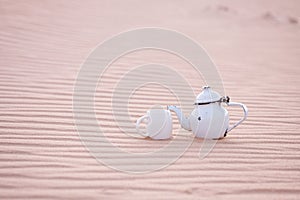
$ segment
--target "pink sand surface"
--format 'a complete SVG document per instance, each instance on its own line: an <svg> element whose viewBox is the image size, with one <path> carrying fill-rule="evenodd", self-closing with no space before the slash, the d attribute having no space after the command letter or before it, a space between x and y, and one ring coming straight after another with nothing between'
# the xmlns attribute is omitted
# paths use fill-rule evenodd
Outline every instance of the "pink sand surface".
<svg viewBox="0 0 300 200"><path fill-rule="evenodd" d="M300 5L299 1L264 0L180 1L140 1L136 0L116 1L16 1L0 0L0 199L134 199L202 199L300 199L300 137L299 133L300 65ZM245 123L232 131L226 139L219 141L211 153L204 160L199 160L198 156L201 140L196 140L181 158L167 168L151 173L140 175L121 173L98 163L83 146L77 133L73 118L72 105L73 86L82 63L96 45L115 34L138 27L159 27L176 30L191 37L205 48L217 66L223 81L226 92L233 100L245 103L249 109L249 117ZM145 51L134 53L118 60L111 69L111 76L103 77L108 83L97 90L102 94L107 94L105 98L95 95L97 117L107 136L118 147L134 152L151 152L166 145L169 141L136 140L123 135L111 121L111 112L107 103L111 96L112 84L118 81L125 68L151 61L167 64L176 68L187 77L196 91L200 91L203 81L192 72L190 67L178 59L160 52ZM144 113L153 102L164 105L177 102L169 93L169 98L163 98L166 91L162 88L150 85L134 95L129 102L129 109L133 120ZM240 113L232 110L233 119L237 119ZM174 118L174 128L179 129L178 121Z"/></svg>

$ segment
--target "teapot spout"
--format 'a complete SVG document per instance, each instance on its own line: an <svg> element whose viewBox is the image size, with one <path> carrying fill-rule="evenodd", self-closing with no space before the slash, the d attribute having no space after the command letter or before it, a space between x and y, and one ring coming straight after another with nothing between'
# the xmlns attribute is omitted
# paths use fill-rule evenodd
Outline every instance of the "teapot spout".
<svg viewBox="0 0 300 200"><path fill-rule="evenodd" d="M169 105L168 107L167 105L167 109L171 111L174 111L176 114L181 125L181 127L185 129L186 130L191 131L190 122L189 118L184 116L184 115L181 110L181 109L173 105Z"/></svg>

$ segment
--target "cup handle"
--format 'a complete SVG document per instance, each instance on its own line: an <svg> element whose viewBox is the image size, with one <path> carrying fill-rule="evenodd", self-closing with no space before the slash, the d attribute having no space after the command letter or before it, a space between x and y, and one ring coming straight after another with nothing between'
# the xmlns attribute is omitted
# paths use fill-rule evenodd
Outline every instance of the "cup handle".
<svg viewBox="0 0 300 200"><path fill-rule="evenodd" d="M149 116L147 115L145 115L137 119L136 124L136 129L139 134L145 137L146 137L150 136L145 132L141 130L140 129L140 123L142 123L145 119L149 120Z"/></svg>
<svg viewBox="0 0 300 200"><path fill-rule="evenodd" d="M244 112L244 114L243 118L238 121L238 122L231 126L227 129L227 133L236 127L244 121L247 117L248 113L248 109L244 104L240 103L232 102L228 102L227 105L230 106L238 106L242 108Z"/></svg>

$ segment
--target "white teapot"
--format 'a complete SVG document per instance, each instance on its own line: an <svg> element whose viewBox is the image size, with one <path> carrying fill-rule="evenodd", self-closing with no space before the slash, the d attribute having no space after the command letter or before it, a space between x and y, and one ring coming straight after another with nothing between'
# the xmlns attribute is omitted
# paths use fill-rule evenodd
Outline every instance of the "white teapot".
<svg viewBox="0 0 300 200"><path fill-rule="evenodd" d="M200 138L217 139L225 137L227 133L244 121L247 118L248 110L246 106L240 103L230 102L230 98L227 96L222 97L216 92L212 90L209 86L204 86L202 92L197 96L195 104L195 108L189 117L185 117L182 113L181 109L177 107L172 105L168 106L168 110L174 111L176 114L182 127L187 130L192 131L195 136ZM229 117L228 112L224 107L223 109L222 102L230 106L239 106L243 109L244 113L244 117L232 126L229 125Z"/></svg>

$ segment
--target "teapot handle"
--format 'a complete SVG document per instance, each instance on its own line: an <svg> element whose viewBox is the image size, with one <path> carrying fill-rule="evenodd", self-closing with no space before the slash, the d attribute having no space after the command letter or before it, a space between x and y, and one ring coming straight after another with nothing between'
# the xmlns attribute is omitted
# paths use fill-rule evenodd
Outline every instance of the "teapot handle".
<svg viewBox="0 0 300 200"><path fill-rule="evenodd" d="M229 106L238 106L242 108L244 112L244 114L243 118L238 121L238 122L231 126L227 129L227 132L231 131L233 129L243 122L247 117L248 113L248 109L244 104L240 103L232 102L227 102L229 103L225 103Z"/></svg>
<svg viewBox="0 0 300 200"><path fill-rule="evenodd" d="M141 123L145 120L147 120L146 123L149 123L149 116L147 115L145 115L137 119L136 124L136 129L138 133L139 134L145 137L146 137L150 136L145 132L140 130L140 123Z"/></svg>

